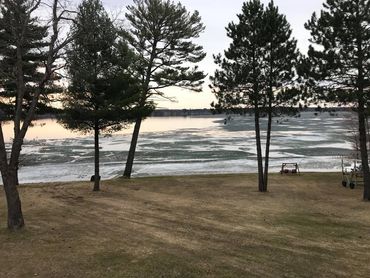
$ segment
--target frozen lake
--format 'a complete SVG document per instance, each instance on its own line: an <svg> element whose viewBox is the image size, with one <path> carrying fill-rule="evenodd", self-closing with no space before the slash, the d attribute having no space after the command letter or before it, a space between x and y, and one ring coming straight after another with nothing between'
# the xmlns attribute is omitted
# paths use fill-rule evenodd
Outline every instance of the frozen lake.
<svg viewBox="0 0 370 278"><path fill-rule="evenodd" d="M195 117L150 118L144 121L139 139L133 172L133 176L186 175L191 174L224 173L237 173L256 172L256 151L254 133L254 121L252 116L235 116L225 125L223 115ZM348 112L342 112L334 116L325 113L315 116L313 112L303 112L300 118L274 118L271 160L272 172L277 172L282 162L298 162L302 171L340 171L340 155L348 154L351 150L351 144L346 136L348 132L349 120L352 114ZM80 135L66 130L53 120L42 120L35 127L31 128L22 151L21 164L19 175L21 183L36 182L82 180L89 180L93 172L93 137ZM124 165L131 137L132 128L110 136L101 137L101 173L103 180L123 174ZM9 136L11 129L9 124L4 130L8 140L12 140ZM262 119L263 127L266 121Z"/></svg>

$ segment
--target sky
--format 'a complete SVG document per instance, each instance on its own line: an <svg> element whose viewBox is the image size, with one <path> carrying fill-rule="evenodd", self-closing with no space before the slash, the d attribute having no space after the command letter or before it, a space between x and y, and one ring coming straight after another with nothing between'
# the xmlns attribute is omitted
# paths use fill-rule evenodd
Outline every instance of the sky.
<svg viewBox="0 0 370 278"><path fill-rule="evenodd" d="M225 27L232 21L237 22L237 16L241 11L243 0L181 0L180 2L190 11L198 10L201 16L206 29L196 41L199 44L203 46L207 56L199 65L202 70L209 75L212 75L216 68L213 62L213 54L222 53L228 46L230 42L226 35ZM302 53L306 53L309 45L309 41L310 33L304 28L304 24L308 21L314 11L320 12L324 0L275 0L275 5L279 7L281 13L285 14L293 30L293 35L298 41L298 47ZM203 92L198 93L177 89L170 89L165 92L167 96L176 98L177 102L163 101L158 102L158 108L183 109L210 108L210 104L215 98L208 87L209 81L207 77L203 88ZM105 7L109 12L115 14L119 11L124 12L127 5L132 4L132 0L102 0ZM266 5L270 0L262 0Z"/></svg>

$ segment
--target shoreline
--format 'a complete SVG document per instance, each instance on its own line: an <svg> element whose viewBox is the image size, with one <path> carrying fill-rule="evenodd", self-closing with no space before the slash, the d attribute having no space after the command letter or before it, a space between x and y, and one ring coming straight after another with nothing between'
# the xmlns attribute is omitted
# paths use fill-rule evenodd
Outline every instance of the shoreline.
<svg viewBox="0 0 370 278"><path fill-rule="evenodd" d="M175 175L139 176L133 176L129 179L122 176L117 176L101 180L101 182L127 181L134 181L167 179L175 179L198 178L214 178L237 177L247 176L252 177L257 177L258 173L254 172L245 172L243 173L207 173L203 174ZM79 180L44 181L40 182L20 182L19 187L28 186L34 187L39 185L42 186L57 185L76 184L83 183L94 184L88 180L84 180ZM309 175L329 175L338 174L338 179L342 173L341 171L306 171L299 174L281 174L277 172L273 172L269 173L269 177L274 177L278 176L285 177L297 177ZM2 185L1 181L0 183L1 187Z"/></svg>

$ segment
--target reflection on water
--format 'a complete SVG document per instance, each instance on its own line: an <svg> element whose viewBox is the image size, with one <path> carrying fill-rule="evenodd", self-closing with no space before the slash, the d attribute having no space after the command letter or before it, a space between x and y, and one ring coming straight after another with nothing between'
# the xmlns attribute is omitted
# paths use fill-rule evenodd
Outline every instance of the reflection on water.
<svg viewBox="0 0 370 278"><path fill-rule="evenodd" d="M142 122L141 129L141 133L152 132L162 132L190 128L195 128L199 129L217 125L213 122L215 117L209 116L211 117L151 117L146 119ZM26 136L26 140L45 139L62 139L86 137L86 135L76 131L72 131L65 128L54 119L42 119L34 122L33 126L29 128ZM9 123L3 124L4 139L8 142L14 137L13 128L13 124ZM132 134L133 128L133 124L130 124L124 129L112 135L123 134Z"/></svg>
<svg viewBox="0 0 370 278"><path fill-rule="evenodd" d="M235 116L225 124L223 116L209 116L207 117L191 117L149 118L143 122L141 135L139 139L133 172L134 176L178 175L194 174L256 172L256 153L254 129L254 119L249 116ZM298 162L302 171L331 171L340 169L340 160L338 156L348 154L351 150L351 145L348 141L345 121L349 118L350 114L345 112L332 117L327 114L321 114L317 116L309 112L304 112L300 118L288 118L284 120L274 121L271 151L271 171L278 171L282 162ZM70 180L88 180L93 173L94 141L91 135L83 135L66 130L53 120L43 120L30 129L22 151L20 174L21 182L61 181ZM104 179L122 175L131 137L132 127L130 128L110 136L101 137L101 174ZM11 125L6 125L6 138L11 138ZM262 126L266 126L266 120L262 118Z"/></svg>

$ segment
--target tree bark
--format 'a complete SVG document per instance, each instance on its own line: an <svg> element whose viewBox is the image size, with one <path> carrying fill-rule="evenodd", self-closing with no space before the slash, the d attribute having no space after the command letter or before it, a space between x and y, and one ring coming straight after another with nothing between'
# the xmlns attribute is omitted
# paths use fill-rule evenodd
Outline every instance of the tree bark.
<svg viewBox="0 0 370 278"><path fill-rule="evenodd" d="M143 84L141 100L139 102L139 109L145 106L148 95L147 94L150 90L149 86L151 81L152 71L154 61L157 56L157 49L158 39L157 35L154 35L152 47L150 54L150 58L147 66L145 75L143 80ZM138 114L135 124L134 131L132 137L129 151L127 159L123 176L126 178L131 178L132 171L134 160L136 149L138 139L141 125L142 121L142 116Z"/></svg>
<svg viewBox="0 0 370 278"><path fill-rule="evenodd" d="M16 184L18 187L19 184L18 171L16 173Z"/></svg>
<svg viewBox="0 0 370 278"><path fill-rule="evenodd" d="M359 104L358 114L359 124L360 144L361 162L363 174L364 187L363 198L364 200L369 201L370 199L370 174L368 160L367 143L366 128L365 111L364 106L364 102L361 97Z"/></svg>
<svg viewBox="0 0 370 278"><path fill-rule="evenodd" d="M267 94L268 92L268 110L267 112L268 116L266 140L265 153L264 183L263 192L267 192L268 181L269 167L269 160L270 146L271 140L272 118L272 103L274 98L273 91L273 83L274 77L273 73L274 65L274 61L273 52L275 47L274 46L272 42L271 41L269 52L270 52L269 65L269 81L268 79L269 84Z"/></svg>
<svg viewBox="0 0 370 278"><path fill-rule="evenodd" d="M264 178L264 186L263 191L266 192L267 192L268 179L269 161L269 156L271 140L272 119L272 104L270 99L269 104L268 116L267 131L266 140L265 159Z"/></svg>
<svg viewBox="0 0 370 278"><path fill-rule="evenodd" d="M94 134L94 138L95 156L95 163L94 182L94 186L93 191L99 191L100 189L100 180L99 161L99 125L97 120L95 120Z"/></svg>
<svg viewBox="0 0 370 278"><path fill-rule="evenodd" d="M22 212L20 199L16 184L16 175L17 171L15 169L11 170L8 169L7 171L3 171L2 177L6 196L8 211L8 221L7 225L10 230L17 230L21 229L24 225L23 213Z"/></svg>
<svg viewBox="0 0 370 278"><path fill-rule="evenodd" d="M357 52L358 60L358 68L357 85L358 93L358 115L359 125L360 143L361 163L363 175L364 188L363 197L364 200L369 201L370 199L370 175L368 159L367 142L366 119L365 103L364 94L365 81L364 66L365 59L363 47L363 39L361 31L360 33L361 28L358 28L357 39L358 54Z"/></svg>
<svg viewBox="0 0 370 278"><path fill-rule="evenodd" d="M368 118L368 114L366 111L365 121L366 119L366 124L367 140L367 145L368 143L367 147L369 150L370 146L370 136L369 123Z"/></svg>
<svg viewBox="0 0 370 278"><path fill-rule="evenodd" d="M259 110L258 106L255 106L255 127L256 141L257 153L258 173L258 188L260 192L263 192L264 191L263 168L263 162L261 145L260 126L259 120L260 116L259 114Z"/></svg>
<svg viewBox="0 0 370 278"><path fill-rule="evenodd" d="M133 166L136 148L140 129L142 120L141 116L137 116L139 117L136 119L134 130L132 137L129 151L126 164L124 173L124 177L129 178L131 177L132 170Z"/></svg>
<svg viewBox="0 0 370 278"><path fill-rule="evenodd" d="M19 184L19 179L18 174L19 170L19 166L17 165L16 170L16 175L15 173L16 176L15 180L16 182L17 187Z"/></svg>

